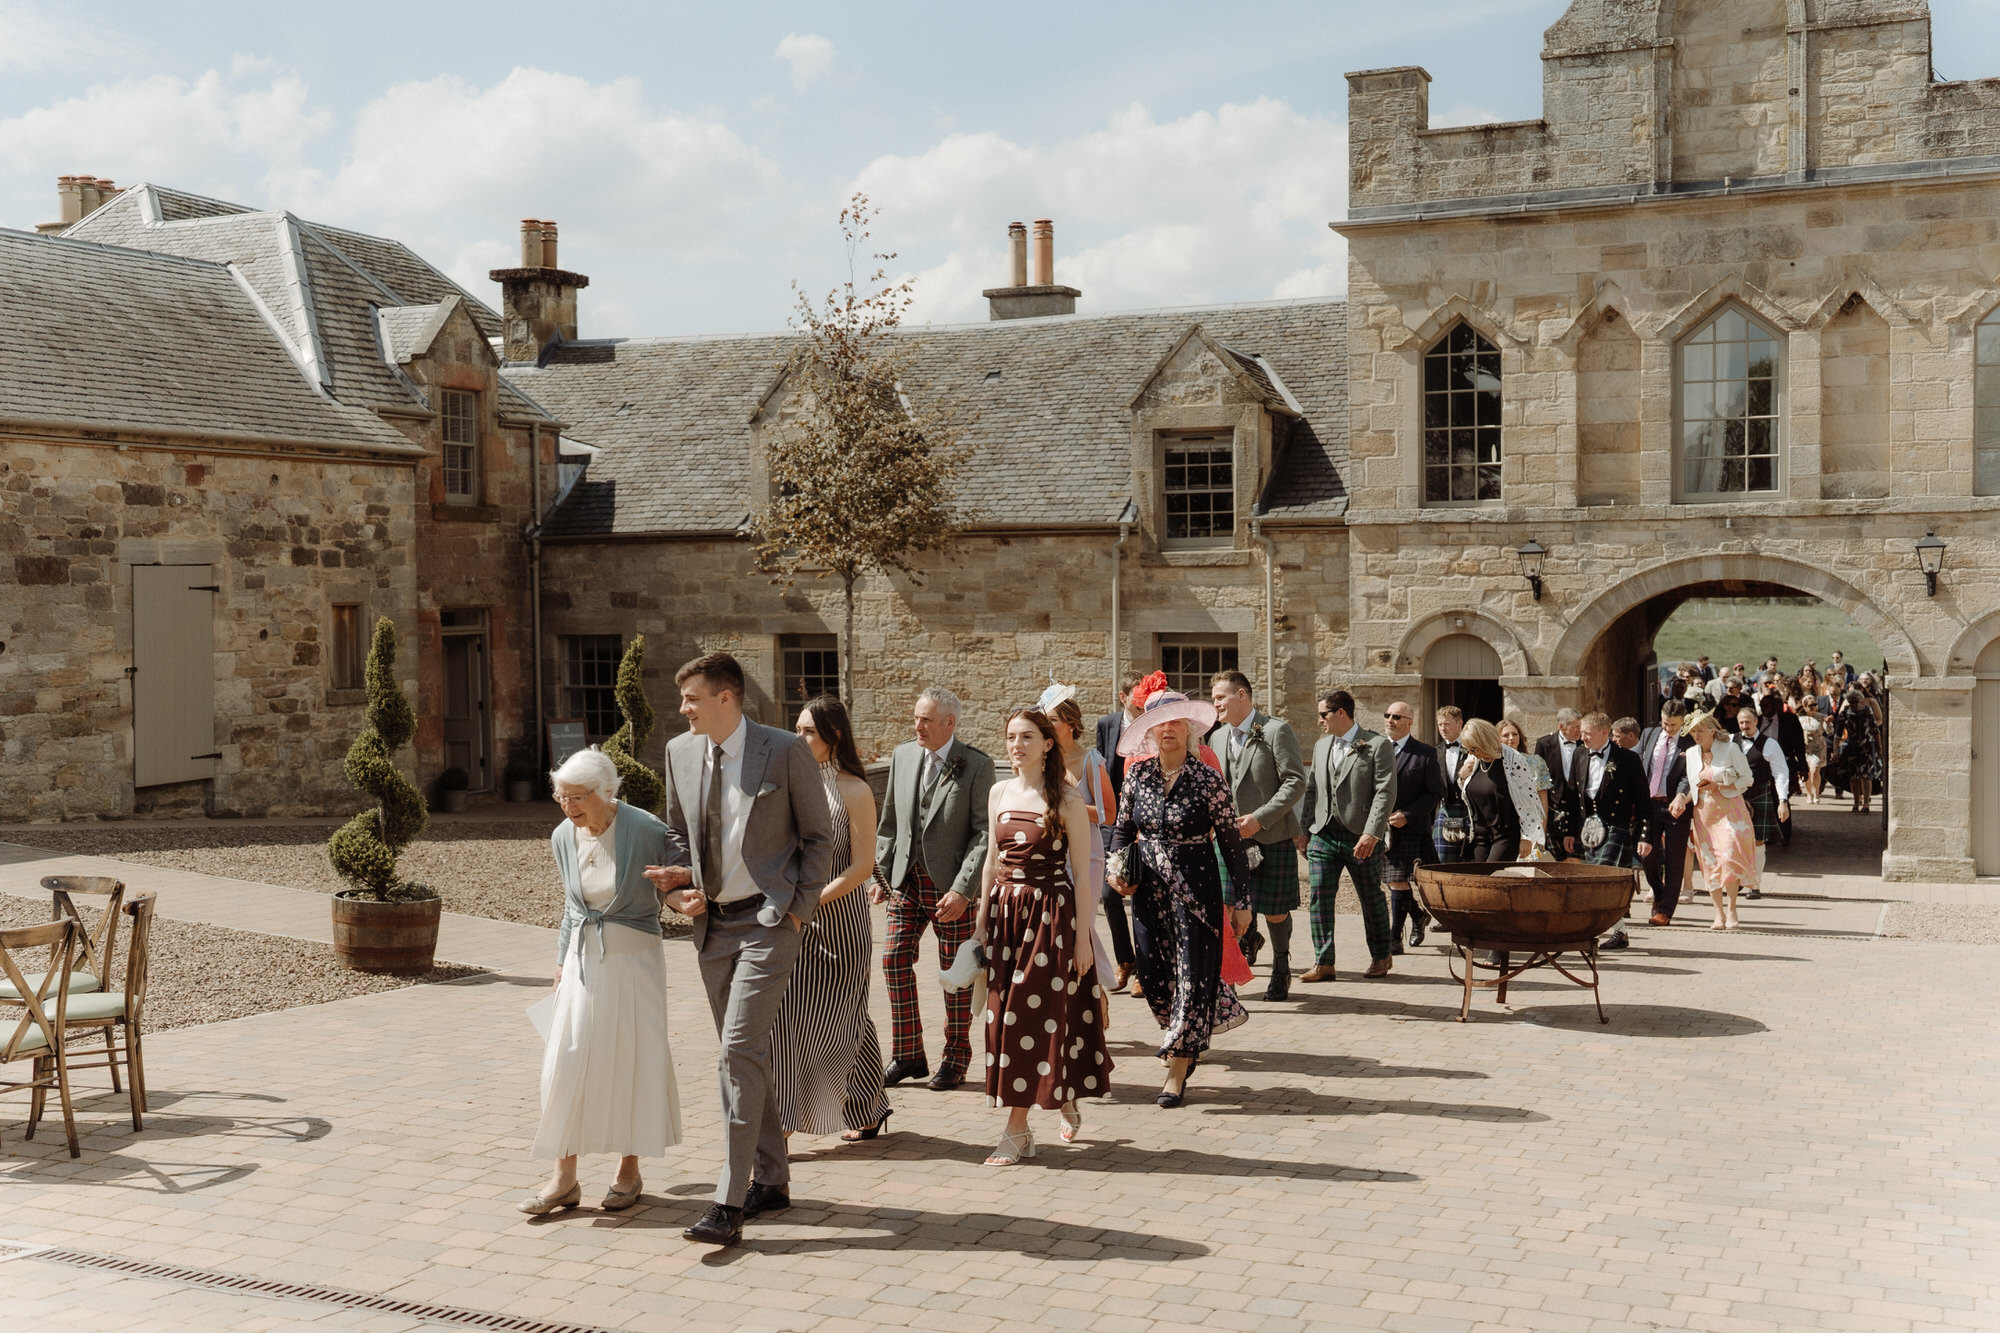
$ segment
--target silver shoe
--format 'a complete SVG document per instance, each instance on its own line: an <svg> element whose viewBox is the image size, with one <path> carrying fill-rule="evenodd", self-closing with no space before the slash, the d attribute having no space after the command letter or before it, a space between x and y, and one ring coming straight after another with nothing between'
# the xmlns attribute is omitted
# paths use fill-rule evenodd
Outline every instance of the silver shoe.
<svg viewBox="0 0 2000 1333"><path fill-rule="evenodd" d="M605 1211L619 1211L632 1207L639 1199L644 1189L643 1180L636 1180L629 1192L620 1191L614 1183L607 1191L601 1200L600 1207Z"/></svg>
<svg viewBox="0 0 2000 1333"><path fill-rule="evenodd" d="M539 1192L518 1203L518 1212L532 1216L538 1216L579 1206L581 1201L580 1181L562 1195L552 1196Z"/></svg>

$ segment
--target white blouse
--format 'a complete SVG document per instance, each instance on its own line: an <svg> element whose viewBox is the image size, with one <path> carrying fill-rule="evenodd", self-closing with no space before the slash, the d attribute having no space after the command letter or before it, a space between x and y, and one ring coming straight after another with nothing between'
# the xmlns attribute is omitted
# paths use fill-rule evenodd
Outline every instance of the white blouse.
<svg viewBox="0 0 2000 1333"><path fill-rule="evenodd" d="M574 830L574 836L582 900L586 908L596 911L608 906L616 894L615 817L600 835L592 836L579 825Z"/></svg>

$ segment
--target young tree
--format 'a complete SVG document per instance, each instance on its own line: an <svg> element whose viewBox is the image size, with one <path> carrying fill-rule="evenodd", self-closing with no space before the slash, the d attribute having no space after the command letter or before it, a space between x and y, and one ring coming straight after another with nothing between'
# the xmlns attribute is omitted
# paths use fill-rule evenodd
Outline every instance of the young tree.
<svg viewBox="0 0 2000 1333"><path fill-rule="evenodd" d="M376 800L376 805L359 813L332 835L326 847L331 865L339 874L373 901L405 901L436 896L426 886L398 881L396 867L397 856L425 829L428 814L421 794L395 766L392 755L411 740L417 727L413 708L395 681L396 633L390 618L380 617L375 628L365 670L367 724L346 755L345 772L349 781Z"/></svg>
<svg viewBox="0 0 2000 1333"><path fill-rule="evenodd" d="M799 304L791 324L802 335L787 367L786 386L798 395L800 411L773 423L766 452L771 501L754 519L758 557L787 585L803 573L830 573L842 581L845 609L841 662L841 696L853 701L854 585L866 573L917 575L916 556L948 547L970 515L957 504L955 477L968 452L959 437L970 421L941 404L912 402L902 384L919 346L914 338L895 334L911 303L912 283L891 283L879 266L863 283L856 278L856 262L866 247L875 213L865 195L855 194L838 218L848 257L848 278L817 306L794 284ZM897 256L878 252L871 256L880 265Z"/></svg>
<svg viewBox="0 0 2000 1333"><path fill-rule="evenodd" d="M645 641L643 635L636 636L622 657L616 674L614 694L625 723L601 747L620 773L620 797L631 805L657 815L664 803L664 784L662 776L638 759L654 727L655 714L645 694L642 681Z"/></svg>

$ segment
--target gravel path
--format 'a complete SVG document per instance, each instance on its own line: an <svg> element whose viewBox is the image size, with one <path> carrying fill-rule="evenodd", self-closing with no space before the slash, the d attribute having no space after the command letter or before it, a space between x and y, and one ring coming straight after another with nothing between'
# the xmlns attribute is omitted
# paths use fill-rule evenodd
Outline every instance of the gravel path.
<svg viewBox="0 0 2000 1333"><path fill-rule="evenodd" d="M243 824L226 821L156 822L15 828L3 840L66 854L91 855L325 893L346 887L327 862L324 847L336 824ZM549 849L549 828L518 819L436 821L398 862L406 877L429 885L439 893L446 911L551 928L559 924L563 899ZM666 921L669 936L686 935L688 924L670 915Z"/></svg>
<svg viewBox="0 0 2000 1333"><path fill-rule="evenodd" d="M440 966L412 978L354 972L339 966L330 945L166 919L155 915L150 940L150 974L143 1030L151 1032L221 1021L270 1011L480 974L487 969L454 964ZM49 919L46 903L0 893L0 928L46 924ZM113 970L114 980L123 980L127 935L122 923ZM102 914L84 907L82 916L93 931Z"/></svg>
<svg viewBox="0 0 2000 1333"><path fill-rule="evenodd" d="M1957 906L1909 903L1892 903L1883 924L1882 936L1939 943L1993 945L2000 944L2000 906Z"/></svg>

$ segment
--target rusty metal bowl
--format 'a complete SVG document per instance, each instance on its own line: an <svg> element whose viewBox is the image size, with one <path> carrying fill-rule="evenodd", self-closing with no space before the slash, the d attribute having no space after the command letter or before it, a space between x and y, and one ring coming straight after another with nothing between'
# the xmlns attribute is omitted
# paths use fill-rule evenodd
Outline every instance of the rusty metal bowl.
<svg viewBox="0 0 2000 1333"><path fill-rule="evenodd" d="M1590 943L1624 919L1637 884L1634 869L1566 861L1510 863L1465 863L1417 867L1414 888L1423 907L1444 932L1484 948L1544 948ZM1531 869L1532 878L1495 873Z"/></svg>

